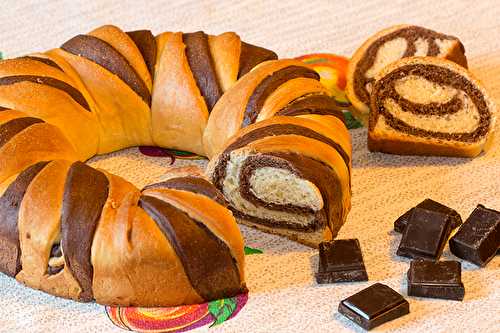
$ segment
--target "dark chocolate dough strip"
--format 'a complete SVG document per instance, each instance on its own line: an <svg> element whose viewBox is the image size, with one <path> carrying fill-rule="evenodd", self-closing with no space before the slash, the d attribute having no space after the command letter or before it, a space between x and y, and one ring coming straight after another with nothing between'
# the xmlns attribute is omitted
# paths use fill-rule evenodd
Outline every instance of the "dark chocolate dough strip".
<svg viewBox="0 0 500 333"><path fill-rule="evenodd" d="M258 224L269 227L276 228L285 228L289 230L294 230L302 232L313 232L326 224L327 219L323 210L316 213L316 218L309 224L303 226L295 223L291 223L288 221L274 220L256 217L251 215L246 214L240 211L229 205L228 208L232 211L234 216L238 219L242 219L253 223Z"/></svg>
<svg viewBox="0 0 500 333"><path fill-rule="evenodd" d="M93 298L92 283L93 275L93 267L91 261L91 249L94 236L103 208L108 196L109 188L109 182L105 174L80 162L75 162L69 169L64 191L61 218L61 244L67 265L78 282L82 290L80 296L80 300L85 301L91 301Z"/></svg>
<svg viewBox="0 0 500 333"><path fill-rule="evenodd" d="M245 127L255 122L268 96L273 92L281 85L290 80L298 78L309 78L319 80L319 75L313 70L305 67L297 66L288 66L277 71L271 74L261 81L255 89L249 99L246 106L241 127Z"/></svg>
<svg viewBox="0 0 500 333"><path fill-rule="evenodd" d="M365 75L366 71L373 66L379 48L389 41L398 38L405 38L408 44L403 57L408 57L414 55L416 51L416 47L415 43L417 39L423 37L430 45L426 56L437 56L439 53L439 48L434 39L459 40L455 37L443 34L424 28L415 26L411 26L386 35L380 38L367 49L363 58L357 64L354 75L354 89L357 97L364 103L368 105L370 102L370 95L366 89L367 84L375 80L372 78L366 78ZM458 64L467 67L466 61ZM463 54L465 51L463 45L460 43Z"/></svg>
<svg viewBox="0 0 500 333"><path fill-rule="evenodd" d="M265 127L258 128L242 136L236 141L228 146L222 154L220 160L215 169L213 183L218 189L222 189L223 187L222 183L226 176L226 168L231 151L241 148L253 141L269 136L288 135L294 134L314 139L325 143L336 149L343 159L349 168L350 160L349 156L340 145L331 139L316 132L306 127L290 124L273 124Z"/></svg>
<svg viewBox="0 0 500 333"><path fill-rule="evenodd" d="M217 237L203 224L190 218L187 214L173 206L157 198L143 195L140 199L139 204L153 219L172 246L179 258L190 282L196 292L205 300L221 299L244 292L246 288L242 287L238 268L227 245Z"/></svg>
<svg viewBox="0 0 500 333"><path fill-rule="evenodd" d="M0 78L0 85L10 85L25 81L48 86L58 89L68 94L73 100L84 108L88 111L91 111L89 106L86 100L79 90L68 84L63 81L54 78L41 76L27 75L17 75L15 76L9 76Z"/></svg>
<svg viewBox="0 0 500 333"><path fill-rule="evenodd" d="M213 185L208 181L199 177L195 177L187 176L185 177L180 177L172 178L162 182L148 185L144 189L166 188L187 191L203 195L217 202L222 205L227 206L227 202L224 197L222 193Z"/></svg>
<svg viewBox="0 0 500 333"><path fill-rule="evenodd" d="M190 67L198 87L206 103L209 112L211 111L216 103L222 95L222 89L221 89L217 78L213 60L208 43L208 35L200 31L192 33L183 33L183 42L186 46L185 53Z"/></svg>
<svg viewBox="0 0 500 333"><path fill-rule="evenodd" d="M428 64L415 64L413 65L405 65L395 70L376 83L373 90L376 98L375 105L372 109L374 116L370 118L370 130L374 127L379 113L384 115L387 123L393 128L401 132L422 137L430 137L447 140L451 139L464 142L473 142L487 134L491 119L486 101L482 93L474 85L461 75L446 68ZM403 121L394 117L391 113L386 110L383 104L386 96L390 96L391 84L392 81L408 75L416 75L441 85L449 86L455 89L463 91L471 100L476 107L480 116L479 125L475 131L462 133L448 133L432 131L415 128Z"/></svg>
<svg viewBox="0 0 500 333"><path fill-rule="evenodd" d="M18 226L18 218L20 206L29 185L35 177L49 162L39 162L29 167L19 174L12 184L10 184L4 193L0 198L0 271L14 278L21 269L21 263L20 259L21 255Z"/></svg>
<svg viewBox="0 0 500 333"><path fill-rule="evenodd" d="M241 41L241 49L239 63L239 68L238 79L247 73L259 64L265 61L278 59L278 56L273 51L247 43Z"/></svg>
<svg viewBox="0 0 500 333"><path fill-rule="evenodd" d="M50 59L41 57L33 56L23 56L16 59L24 59L36 61L43 63L49 66L53 67L62 71L62 68L56 63Z"/></svg>
<svg viewBox="0 0 500 333"><path fill-rule="evenodd" d="M63 44L60 48L74 55L83 57L101 66L112 73L116 75L130 87L135 92L139 95L143 101L149 105L151 104L151 95L145 83L135 70L129 63L125 57L112 46L99 38L88 35L78 35Z"/></svg>
<svg viewBox="0 0 500 333"><path fill-rule="evenodd" d="M157 49L156 40L150 30L139 30L135 31L126 32L136 45L141 53L143 57L152 79L154 78L155 66L156 61Z"/></svg>
<svg viewBox="0 0 500 333"><path fill-rule="evenodd" d="M23 117L14 119L13 119L1 125L0 126L0 148L4 146L8 142L15 136L22 131L31 126L38 123L43 123L44 121L40 119L31 117Z"/></svg>
<svg viewBox="0 0 500 333"><path fill-rule="evenodd" d="M278 116L293 116L313 114L334 116L341 120L345 123L344 115L340 106L336 103L335 99L329 96L321 94L312 94L298 98L291 102L275 114Z"/></svg>
<svg viewBox="0 0 500 333"><path fill-rule="evenodd" d="M407 110L413 114L422 115L434 115L439 116L448 115L456 113L462 109L463 105L462 100L456 95L449 101L445 103L437 103L433 102L428 104L424 104L414 103L398 95L394 88L393 92L387 97L397 98L398 103L403 110Z"/></svg>
<svg viewBox="0 0 500 333"><path fill-rule="evenodd" d="M4 107L0 106L0 111L10 110L9 109L9 108Z"/></svg>

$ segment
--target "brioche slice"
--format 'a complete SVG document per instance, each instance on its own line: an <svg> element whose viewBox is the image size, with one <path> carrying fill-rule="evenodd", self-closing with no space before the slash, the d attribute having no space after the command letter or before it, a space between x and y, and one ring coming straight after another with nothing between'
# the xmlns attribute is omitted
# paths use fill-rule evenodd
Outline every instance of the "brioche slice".
<svg viewBox="0 0 500 333"><path fill-rule="evenodd" d="M355 108L353 115L366 125L368 120L370 96L375 76L387 65L404 57L419 56L432 56L451 60L462 66L467 67L467 61L465 55L465 50L458 38L433 31L422 27L410 25L397 25L383 30L377 33L364 42L360 48L356 51L351 60L348 68L346 92L349 99Z"/></svg>
<svg viewBox="0 0 500 333"><path fill-rule="evenodd" d="M494 127L496 109L492 100L481 84L464 68L450 61L432 57L412 57L399 60L387 67L377 75L371 96L371 109L369 121L368 146L370 150L396 154L413 155L434 155L472 157L477 156L485 147Z"/></svg>
<svg viewBox="0 0 500 333"><path fill-rule="evenodd" d="M239 131L227 144L222 151L210 161L207 171L213 183L225 196L232 211L240 222L264 231L284 236L315 248L324 240L333 238L343 224L350 209L350 187L351 141L347 130L339 118L321 115L322 121L314 117L300 117L276 116L248 126Z"/></svg>

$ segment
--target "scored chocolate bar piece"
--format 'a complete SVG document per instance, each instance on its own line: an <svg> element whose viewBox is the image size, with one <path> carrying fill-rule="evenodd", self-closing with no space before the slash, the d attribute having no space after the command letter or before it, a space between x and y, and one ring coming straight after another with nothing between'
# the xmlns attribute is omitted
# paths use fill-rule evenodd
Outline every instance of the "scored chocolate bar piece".
<svg viewBox="0 0 500 333"><path fill-rule="evenodd" d="M396 319L409 313L409 304L398 292L383 284L377 283L359 292L340 302L338 310L341 314L353 321L364 329L369 330L389 321Z"/></svg>
<svg viewBox="0 0 500 333"><path fill-rule="evenodd" d="M407 274L408 286L408 295L413 296L437 298L463 301L465 291L464 286L461 280L461 264L457 261L443 261L437 262L421 260L415 260L410 263L410 268Z"/></svg>
<svg viewBox="0 0 500 333"><path fill-rule="evenodd" d="M452 230L458 227L462 224L462 220L460 215L457 211L431 199L426 199L416 206L417 207L422 208L433 211L441 212L450 216L452 226ZM411 208L394 222L394 230L397 232L402 233L406 227L409 219L414 209L415 208Z"/></svg>
<svg viewBox="0 0 500 333"><path fill-rule="evenodd" d="M357 239L347 239L345 240L337 240L320 243L319 250L319 267L316 276L317 283L322 284L340 282L367 281L368 277L363 260L363 258L359 242Z"/></svg>
<svg viewBox="0 0 500 333"><path fill-rule="evenodd" d="M500 247L500 212L487 208L482 205L478 205L456 234L450 239L449 243L451 252L458 257L471 262L479 266L484 267L497 253Z"/></svg>
<svg viewBox="0 0 500 333"><path fill-rule="evenodd" d="M423 208L415 207L409 219L397 251L396 255L416 259L421 259L438 260L442 253L446 243L452 230L451 225L451 220L450 216L441 212L429 210Z"/></svg>

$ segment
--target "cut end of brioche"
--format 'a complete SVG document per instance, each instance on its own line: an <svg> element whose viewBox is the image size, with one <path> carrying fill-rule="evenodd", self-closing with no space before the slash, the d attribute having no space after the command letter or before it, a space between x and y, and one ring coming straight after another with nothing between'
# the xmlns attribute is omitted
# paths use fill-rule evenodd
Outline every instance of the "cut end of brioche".
<svg viewBox="0 0 500 333"><path fill-rule="evenodd" d="M371 109L369 125L368 145L370 150L396 154L457 156L462 157L471 157L479 155L493 131L496 117L496 106L481 83L466 69L450 61L433 57L408 57L400 60L386 67L377 75L371 98Z"/></svg>

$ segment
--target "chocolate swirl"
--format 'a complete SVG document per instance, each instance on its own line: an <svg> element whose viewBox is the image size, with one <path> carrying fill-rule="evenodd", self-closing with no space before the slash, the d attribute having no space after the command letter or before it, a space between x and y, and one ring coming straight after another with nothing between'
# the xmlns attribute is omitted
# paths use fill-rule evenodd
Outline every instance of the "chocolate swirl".
<svg viewBox="0 0 500 333"><path fill-rule="evenodd" d="M491 120L491 116L488 110L487 103L481 91L462 75L447 68L429 64L410 64L398 68L375 83L373 91L372 102L371 106L373 115L370 118L370 129L374 128L379 114L383 115L388 125L399 131L413 135L423 137L430 137L447 140L451 139L464 142L473 142L487 134ZM475 106L480 116L479 125L473 132L455 133L447 133L416 128L404 121L395 117L385 108L384 103L387 98L391 98L399 104L405 112L422 115L437 115L441 116L455 113L461 109L463 104L460 98L456 94L450 101L441 104L435 103L430 103L425 105L411 102L401 97L395 90L395 81L409 75L418 76L435 83L453 88L458 91L462 91L472 102Z"/></svg>

